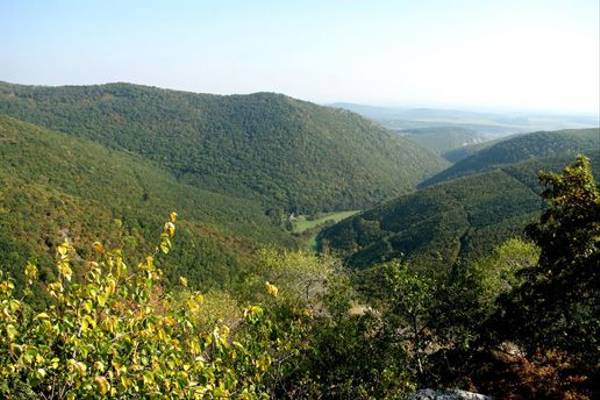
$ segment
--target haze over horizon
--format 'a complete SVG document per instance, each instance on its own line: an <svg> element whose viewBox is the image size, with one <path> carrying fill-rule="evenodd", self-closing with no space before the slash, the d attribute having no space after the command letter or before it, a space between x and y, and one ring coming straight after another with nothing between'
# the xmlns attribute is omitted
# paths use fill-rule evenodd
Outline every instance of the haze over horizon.
<svg viewBox="0 0 600 400"><path fill-rule="evenodd" d="M593 0L476 2L464 0L450 4L443 2L376 1L372 2L310 1L294 4L264 1L249 3L234 1L223 4L211 1L148 2L134 1L123 4L113 1L1 2L0 7L0 35L4 38L0 60L0 80L16 83L49 85L92 84L121 81L195 92L226 94L272 91L320 103L348 102L385 106L420 106L467 109L551 111L598 114L600 106L600 46L599 3Z"/></svg>

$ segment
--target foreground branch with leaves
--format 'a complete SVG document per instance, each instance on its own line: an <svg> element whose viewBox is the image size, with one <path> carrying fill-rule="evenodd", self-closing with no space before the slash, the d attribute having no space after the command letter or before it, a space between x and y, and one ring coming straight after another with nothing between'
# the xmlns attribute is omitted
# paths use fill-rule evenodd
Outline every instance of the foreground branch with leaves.
<svg viewBox="0 0 600 400"><path fill-rule="evenodd" d="M175 296L160 286L162 274L157 261L170 251L177 214L171 213L169 221L165 223L156 252L134 266L126 266L121 250L108 250L98 241L94 245L98 260L85 262L83 278L77 280L73 273L73 260L76 256L68 240L57 247L56 280L45 285L44 289L51 298L44 310L34 310L27 299L35 294L30 288L39 280L36 265L28 264L25 271L29 283L23 298L17 298L11 278L5 276L0 286L0 397L11 399L40 398L46 399L110 398L238 398L245 399L261 397L261 381L272 360L270 353L277 348L276 344L268 342L269 328L263 325L264 311L259 305L245 308L243 323L252 334L252 345L248 347L236 340L231 340L228 326L216 326L210 331L203 330L197 318L203 298L199 292L188 290L185 278L181 278L182 291ZM270 293L276 292L275 286L270 285Z"/></svg>

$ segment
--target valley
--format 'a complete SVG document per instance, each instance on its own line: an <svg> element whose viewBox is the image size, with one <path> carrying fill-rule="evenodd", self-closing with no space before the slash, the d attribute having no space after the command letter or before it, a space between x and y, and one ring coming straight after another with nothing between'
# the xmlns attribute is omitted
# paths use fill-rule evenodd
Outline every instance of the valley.
<svg viewBox="0 0 600 400"><path fill-rule="evenodd" d="M143 1L4 1L0 6L0 400L600 400L600 1L489 1Z"/></svg>
<svg viewBox="0 0 600 400"><path fill-rule="evenodd" d="M0 83L0 269L5 279L0 301L26 311L0 321L10 340L29 337L13 321L34 327L31 334L44 343L62 339L81 358L96 334L97 352L117 341L126 351L110 356L128 363L132 342L154 358L162 381L150 378L142 360L135 368L146 371L142 378L133 370L125 372L141 386L98 373L92 386L79 386L78 393L132 393L177 387L184 399L197 383L177 374L171 360L185 360L193 373L232 395L238 390L288 399L314 391L324 398L349 398L367 390L374 399L408 392L399 376L412 385L432 379L446 387L468 377L477 390L505 393L495 386L501 379L469 361L442 364L436 359L446 350L475 359L492 355L485 346L500 346L507 339L529 347L532 329L553 330L561 322L522 321L523 311L543 287L519 274L547 268L545 257L557 257L559 263L583 263L572 271L584 274L596 261L596 203L600 160L600 129L592 128L515 133L494 119L496 134L487 136L473 127L475 120L447 125L422 126L432 113L423 111L399 131L345 110L321 106L273 93L227 96L204 95L126 84L71 87L39 87ZM583 255L566 259L564 250L553 255L539 235L561 234L562 225L585 237ZM559 340L550 346L566 351L581 363L577 372L591 377L595 370L581 350L591 348L587 342L573 350ZM594 294L573 307L595 307L596 293L588 286L597 276L570 277L575 291ZM493 359L494 371L517 367L520 375L512 378L522 394L529 390L523 366ZM35 347L41 360L31 374L56 373L48 360L55 350ZM50 334L39 315L47 315L66 336ZM198 336L202 339L204 361L190 360ZM14 377L4 381L0 371L0 391L14 392ZM565 388L587 394L592 388L585 382ZM507 318L523 327L520 331L506 332ZM117 328L105 322L117 317L130 322ZM40 392L36 378L31 378L25 387ZM213 357L211 343L218 343L221 357ZM106 355L98 354L93 365L107 362ZM571 373L552 363L556 375ZM327 397L333 382L345 382ZM134 312L125 311L123 304L134 304ZM192 350L183 352L176 337ZM454 121L449 112L435 114ZM587 122L564 119L566 125ZM570 222L553 225L558 217ZM568 232L561 243L572 243ZM24 372L30 365L18 360ZM49 310L36 316L34 309Z"/></svg>

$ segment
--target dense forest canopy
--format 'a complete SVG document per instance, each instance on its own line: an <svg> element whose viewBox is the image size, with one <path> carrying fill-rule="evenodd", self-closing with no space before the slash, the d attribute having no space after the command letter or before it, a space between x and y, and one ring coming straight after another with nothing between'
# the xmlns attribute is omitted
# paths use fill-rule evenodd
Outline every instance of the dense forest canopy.
<svg viewBox="0 0 600 400"><path fill-rule="evenodd" d="M224 96L189 93L121 83L94 86L44 87L0 83L0 112L45 127L92 140L116 149L129 151L156 162L165 167L182 181L203 189L261 201L265 206L310 212L364 208L396 195L410 191L424 178L442 170L448 164L444 159L376 124L348 111L321 106L273 93Z"/></svg>
<svg viewBox="0 0 600 400"><path fill-rule="evenodd" d="M169 255L177 244L180 223L177 212L171 212L157 235L156 247L131 264L122 249L102 239L93 243L84 262L68 239L57 245L52 272L43 276L34 260L23 265L25 280L23 294L17 294L11 274L0 273L0 394L9 399L141 398L330 399L353 398L399 399L421 386L459 387L491 393L499 397L591 399L598 393L600 372L598 345L600 314L599 272L600 189L593 177L589 159L582 156L558 173L539 175L547 210L526 227L526 240L511 239L473 262L454 264L447 273L437 274L414 270L406 260L393 260L358 272L345 269L335 259L268 248L260 252L261 263L248 276L244 284L254 292L251 300L239 301L189 288L187 278L180 275L176 286L163 284ZM40 304L33 298L42 290L48 300Z"/></svg>
<svg viewBox="0 0 600 400"><path fill-rule="evenodd" d="M600 67L600 1L211 1L0 1L0 312L0 400L600 400Z"/></svg>
<svg viewBox="0 0 600 400"><path fill-rule="evenodd" d="M54 88L0 85L0 118L0 396L12 399L136 398L329 399L399 399L421 387L457 387L503 397L589 399L599 392L600 372L597 336L600 317L598 270L600 215L600 192L591 170L600 164L599 129L532 133L462 148L464 159L433 178L440 182L417 189L418 182L447 164L438 156L354 114L267 93L244 96L199 95L124 84ZM412 132L434 142L445 129Z"/></svg>
<svg viewBox="0 0 600 400"><path fill-rule="evenodd" d="M533 158L564 156L573 156L579 153L595 153L600 151L600 129L580 129L578 130L566 130L550 132L538 132L522 135L518 135L507 140L503 140L488 147L484 148L468 157L460 160L450 167L423 182L420 186L428 186L454 178L488 170L492 168L527 160Z"/></svg>
<svg viewBox="0 0 600 400"><path fill-rule="evenodd" d="M89 244L101 237L113 244L139 249L132 257L149 248L148 240L152 238L164 206L177 210L186 220L181 226L179 238L181 244L171 256L176 267L170 274L186 273L192 284L205 287L232 285L252 260L254 248L271 243L283 246L294 246L294 239L267 216L259 203L207 191L177 181L171 174L139 156L107 148L91 141L42 128L0 115L0 265L3 270L12 272L19 282L23 282L23 272L20 266L29 259L38 260L41 271L46 271L56 247L66 237L73 241L76 249L85 257Z"/></svg>
<svg viewBox="0 0 600 400"><path fill-rule="evenodd" d="M540 170L558 170L571 158L567 156L536 159L504 166L484 173L475 174L447 181L385 203L343 221L322 231L319 236L321 249L344 257L350 265L363 267L399 257L408 257L415 264L428 268L445 269L459 260L480 257L505 240L521 234L525 226L539 216L543 206L538 197L541 190L536 178ZM593 144L588 148L597 166L600 159L600 153L595 151L597 145Z"/></svg>

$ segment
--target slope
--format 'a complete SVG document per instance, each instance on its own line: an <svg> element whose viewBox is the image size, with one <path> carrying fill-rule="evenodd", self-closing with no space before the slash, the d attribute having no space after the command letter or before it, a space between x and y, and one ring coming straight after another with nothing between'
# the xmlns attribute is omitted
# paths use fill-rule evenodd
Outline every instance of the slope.
<svg viewBox="0 0 600 400"><path fill-rule="evenodd" d="M441 154L443 158L454 164L486 148L488 148L502 141L511 139L520 134L517 134L495 139L485 141L485 142L473 144L469 144L465 146L455 148L447 151Z"/></svg>
<svg viewBox="0 0 600 400"><path fill-rule="evenodd" d="M375 208L343 221L321 232L318 238L321 251L334 253L345 258L350 266L363 267L394 258L405 257L411 260L415 268L427 268L446 269L459 260L476 258L486 254L496 245L511 237L521 235L525 226L539 216L543 204L539 196L540 189L536 174L541 170L559 170L574 158L569 156L533 160L506 166L482 173L459 178L430 187L383 204ZM592 162L597 170L600 165L600 154L592 154Z"/></svg>
<svg viewBox="0 0 600 400"><path fill-rule="evenodd" d="M401 130L397 132L410 140L428 149L437 154L441 155L454 149L461 148L470 145L483 143L489 139L468 128L449 126L441 126L439 127L417 128Z"/></svg>
<svg viewBox="0 0 600 400"><path fill-rule="evenodd" d="M474 154L458 162L449 168L423 182L420 186L424 187L454 178L488 170L500 166L527 160L533 158L550 157L560 155L574 155L580 152L600 152L600 129L583 129L579 130L566 130L550 132L538 132L516 136L510 139L501 141Z"/></svg>
<svg viewBox="0 0 600 400"><path fill-rule="evenodd" d="M22 267L27 259L38 259L43 267L50 265L57 244L67 237L73 242L78 252L84 256L89 253L91 243L98 238L108 238L113 245L119 243L127 249L137 247L142 251L148 250L157 237L167 213L175 209L180 215L179 231L172 261L176 268L170 271L170 278L185 273L198 285L205 287L228 284L237 279L252 262L253 249L258 245L272 242L284 246L294 246L289 234L274 226L257 203L209 192L177 182L172 176L152 163L137 156L109 149L92 142L42 128L0 115L0 268L14 272L21 279ZM45 267L44 274L51 274L52 270Z"/></svg>
<svg viewBox="0 0 600 400"><path fill-rule="evenodd" d="M208 190L259 200L266 206L306 212L361 208L411 190L424 178L442 170L448 164L442 158L353 113L314 104L271 93L224 96L189 93L120 83L94 86L70 87L36 87L0 83L0 112L46 127L93 140L113 148L129 151L160 163L174 173L180 180Z"/></svg>

